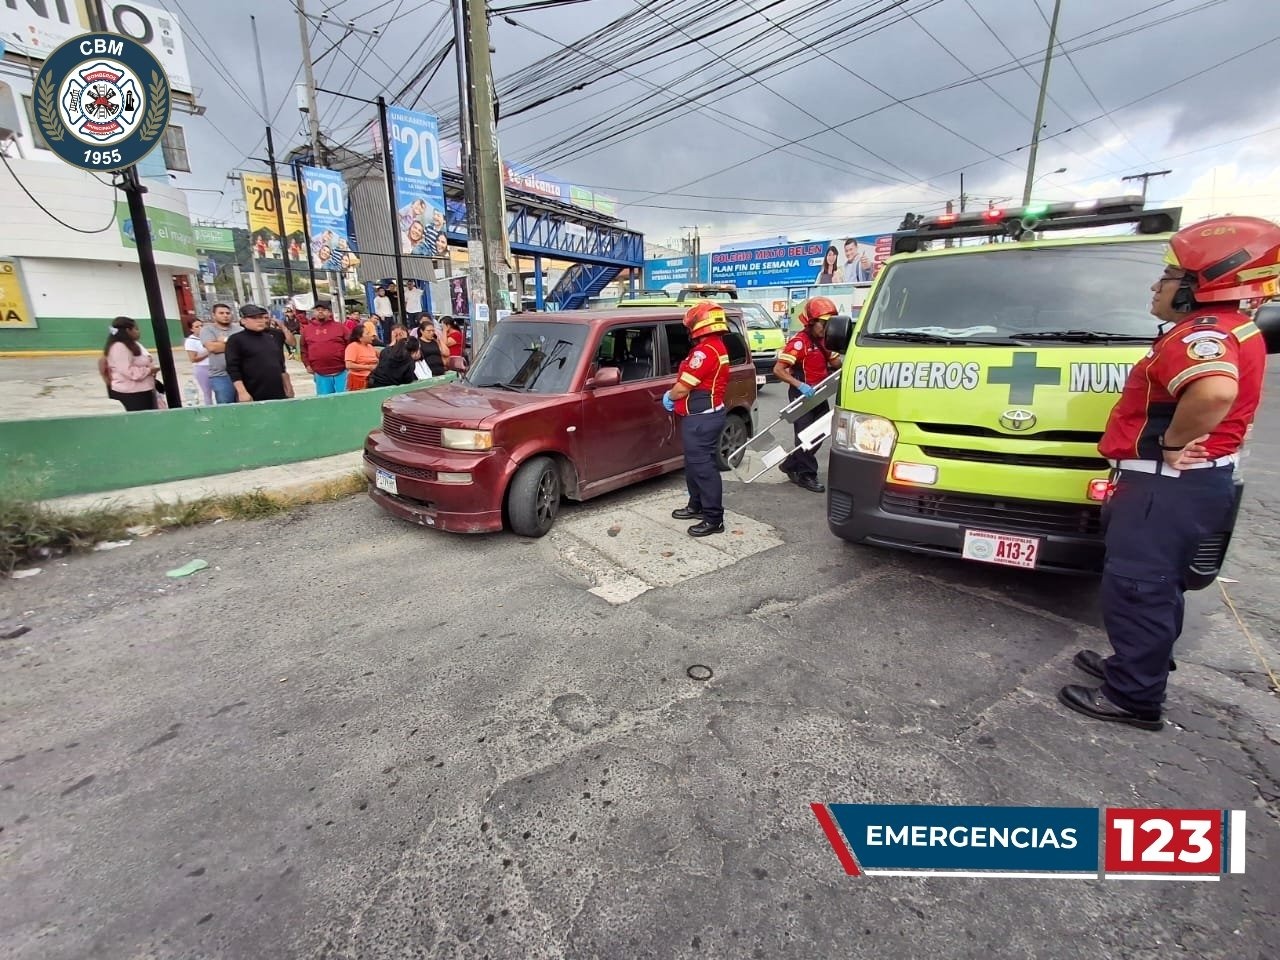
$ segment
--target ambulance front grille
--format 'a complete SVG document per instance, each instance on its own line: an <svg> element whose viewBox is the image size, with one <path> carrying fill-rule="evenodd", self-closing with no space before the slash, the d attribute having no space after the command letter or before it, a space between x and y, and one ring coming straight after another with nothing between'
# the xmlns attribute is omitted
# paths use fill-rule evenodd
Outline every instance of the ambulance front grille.
<svg viewBox="0 0 1280 960"><path fill-rule="evenodd" d="M1093 506L933 492L910 487L886 486L881 497L881 509L887 513L955 523L971 528L1079 536L1099 536L1101 532L1100 507Z"/></svg>
<svg viewBox="0 0 1280 960"><path fill-rule="evenodd" d="M938 459L958 460L1006 465L1061 469L1100 471L1105 474L1111 468L1106 460L1098 457L1008 453L960 448L928 446L921 446L921 450L928 456Z"/></svg>
<svg viewBox="0 0 1280 960"><path fill-rule="evenodd" d="M1096 446L1102 436L1101 432L1068 430L1055 430L1035 431L1023 434L966 424L920 422L915 425L923 432L959 436L994 438L1009 440L1034 440L1040 442L1061 442L1084 443Z"/></svg>

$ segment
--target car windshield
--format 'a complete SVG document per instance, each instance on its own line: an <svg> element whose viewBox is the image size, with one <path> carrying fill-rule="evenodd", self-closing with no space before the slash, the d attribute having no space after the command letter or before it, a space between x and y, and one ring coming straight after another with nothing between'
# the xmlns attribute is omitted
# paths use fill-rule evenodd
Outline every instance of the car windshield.
<svg viewBox="0 0 1280 960"><path fill-rule="evenodd" d="M1154 340L1158 323L1150 313L1150 285L1163 269L1164 241L1143 241L1129 243L1103 243L1069 247L1056 246L907 260L889 265L859 332L859 341L990 343L1018 343L1021 337L1039 343L1052 342Z"/></svg>
<svg viewBox="0 0 1280 960"><path fill-rule="evenodd" d="M747 304L740 304L747 330L771 330L778 329L778 323L767 312L763 307Z"/></svg>
<svg viewBox="0 0 1280 960"><path fill-rule="evenodd" d="M493 387L524 392L555 394L568 392L571 379L588 336L588 326L573 323L529 322L507 319L496 325L490 338L465 378L465 382L475 387Z"/></svg>

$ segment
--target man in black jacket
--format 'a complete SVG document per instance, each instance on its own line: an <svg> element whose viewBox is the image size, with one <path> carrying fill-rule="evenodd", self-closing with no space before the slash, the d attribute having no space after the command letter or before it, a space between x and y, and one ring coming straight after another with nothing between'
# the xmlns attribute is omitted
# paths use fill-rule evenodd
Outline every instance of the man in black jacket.
<svg viewBox="0 0 1280 960"><path fill-rule="evenodd" d="M285 366L283 336L271 326L268 310L249 303L240 309L242 329L227 340L225 353L228 375L236 390L238 402L262 401L292 398L294 394L291 380Z"/></svg>

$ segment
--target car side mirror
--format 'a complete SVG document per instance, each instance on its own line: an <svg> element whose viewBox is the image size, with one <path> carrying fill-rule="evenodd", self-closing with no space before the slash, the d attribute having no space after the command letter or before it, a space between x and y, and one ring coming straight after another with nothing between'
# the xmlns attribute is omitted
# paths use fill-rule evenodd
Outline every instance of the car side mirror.
<svg viewBox="0 0 1280 960"><path fill-rule="evenodd" d="M464 358L459 356L452 356L446 359L446 369L453 372L462 373L466 372L467 368L466 362Z"/></svg>
<svg viewBox="0 0 1280 960"><path fill-rule="evenodd" d="M615 386L621 382L621 372L620 368L611 366L600 368L595 375L589 379L586 385L587 389L597 389L605 387Z"/></svg>
<svg viewBox="0 0 1280 960"><path fill-rule="evenodd" d="M826 325L826 331L824 341L826 348L830 351L841 354L845 353L852 340L854 321L852 317L843 315L838 315L829 318Z"/></svg>

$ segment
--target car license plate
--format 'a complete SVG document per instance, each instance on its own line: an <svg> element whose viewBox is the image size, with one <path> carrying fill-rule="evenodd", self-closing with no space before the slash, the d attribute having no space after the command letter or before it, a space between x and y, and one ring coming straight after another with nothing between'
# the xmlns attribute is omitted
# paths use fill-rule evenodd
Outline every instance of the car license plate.
<svg viewBox="0 0 1280 960"><path fill-rule="evenodd" d="M397 482L395 475L383 469L377 469L376 472L375 484L377 488L392 495L398 495Z"/></svg>
<svg viewBox="0 0 1280 960"><path fill-rule="evenodd" d="M766 377L763 375L756 375L755 381L757 386L761 386L765 385L766 381Z"/></svg>
<svg viewBox="0 0 1280 960"><path fill-rule="evenodd" d="M1041 542L1039 538L1016 536L998 533L973 530L966 530L962 553L963 558L976 561L1030 569L1036 568L1038 561L1038 553Z"/></svg>

